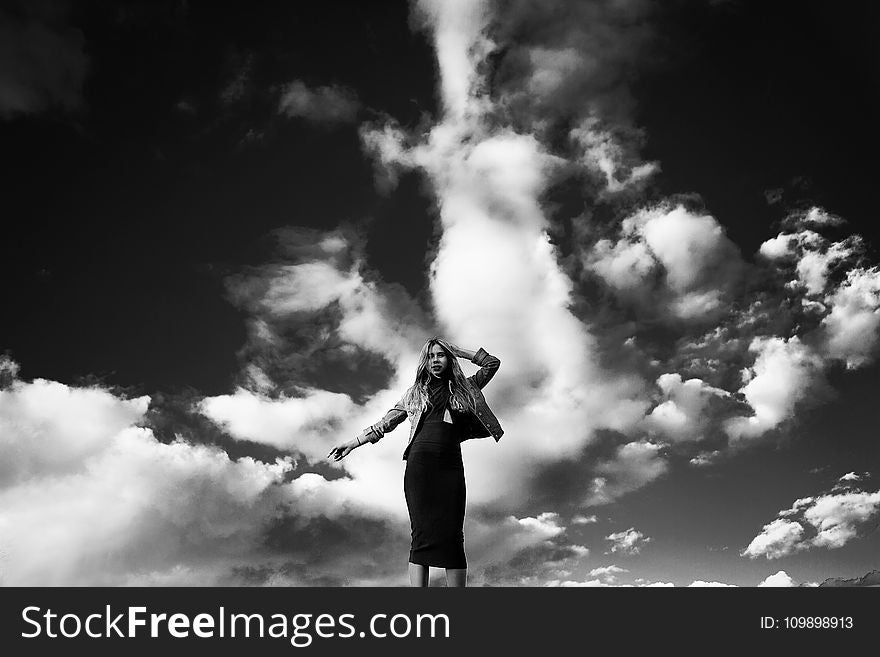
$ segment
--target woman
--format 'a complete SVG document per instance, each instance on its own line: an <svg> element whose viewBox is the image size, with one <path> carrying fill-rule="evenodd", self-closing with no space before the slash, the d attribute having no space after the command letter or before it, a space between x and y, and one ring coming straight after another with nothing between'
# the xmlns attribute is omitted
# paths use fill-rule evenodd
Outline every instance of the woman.
<svg viewBox="0 0 880 657"><path fill-rule="evenodd" d="M411 522L412 538L409 562L409 578L412 586L428 586L429 566L445 567L447 586L466 586L467 563L464 548L465 481L460 445L464 440L492 436L498 441L503 434L500 424L486 403L481 391L499 368L501 361L481 348L476 352L465 350L434 336L421 349L415 382L379 422L365 429L353 440L334 447L328 456L337 461L366 442L375 443L409 416L411 424L409 442L402 456L407 462L404 481L404 490ZM464 375L456 358L467 358L481 368L471 378Z"/></svg>

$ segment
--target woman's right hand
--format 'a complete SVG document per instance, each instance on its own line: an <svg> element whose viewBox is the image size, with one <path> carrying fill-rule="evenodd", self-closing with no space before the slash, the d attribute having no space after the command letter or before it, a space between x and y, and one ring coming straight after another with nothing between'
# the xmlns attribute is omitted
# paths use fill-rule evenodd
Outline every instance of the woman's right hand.
<svg viewBox="0 0 880 657"><path fill-rule="evenodd" d="M333 447L328 454L328 458L332 458L334 461L338 461L345 457L360 444L356 441L350 441Z"/></svg>

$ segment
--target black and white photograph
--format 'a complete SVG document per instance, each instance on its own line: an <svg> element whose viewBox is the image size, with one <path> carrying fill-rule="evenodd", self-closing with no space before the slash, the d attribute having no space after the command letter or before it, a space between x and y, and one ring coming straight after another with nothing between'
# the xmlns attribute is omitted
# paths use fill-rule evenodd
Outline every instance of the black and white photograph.
<svg viewBox="0 0 880 657"><path fill-rule="evenodd" d="M876 191L880 142L880 6L869 2L706 0L424 0L281 2L12 0L0 4L0 155L2 200L0 342L0 585L7 587L608 587L868 587L880 585L880 253Z"/></svg>

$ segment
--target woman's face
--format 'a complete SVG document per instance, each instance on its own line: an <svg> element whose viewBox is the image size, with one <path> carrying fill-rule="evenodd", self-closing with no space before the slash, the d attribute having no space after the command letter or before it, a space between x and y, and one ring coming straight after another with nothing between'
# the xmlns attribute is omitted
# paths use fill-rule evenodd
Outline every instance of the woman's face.
<svg viewBox="0 0 880 657"><path fill-rule="evenodd" d="M446 353L440 345L436 343L430 347L428 353L428 367L431 374L438 378L442 377L448 368L449 364Z"/></svg>

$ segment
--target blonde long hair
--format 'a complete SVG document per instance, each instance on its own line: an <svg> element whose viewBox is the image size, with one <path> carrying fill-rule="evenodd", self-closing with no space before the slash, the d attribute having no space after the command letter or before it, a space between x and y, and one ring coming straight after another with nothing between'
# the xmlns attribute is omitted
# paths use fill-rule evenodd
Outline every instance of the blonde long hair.
<svg viewBox="0 0 880 657"><path fill-rule="evenodd" d="M408 413L412 414L420 410L425 412L429 403L428 386L433 377L429 369L429 351L435 344L440 346L447 355L450 389L450 405L453 410L460 411L469 410L474 412L476 405L472 384L466 378L448 342L440 337L435 336L426 341L420 351L414 384L409 388L404 396L404 405Z"/></svg>

